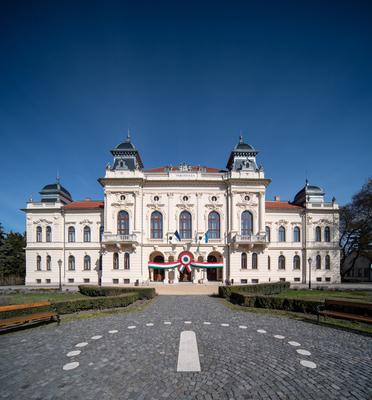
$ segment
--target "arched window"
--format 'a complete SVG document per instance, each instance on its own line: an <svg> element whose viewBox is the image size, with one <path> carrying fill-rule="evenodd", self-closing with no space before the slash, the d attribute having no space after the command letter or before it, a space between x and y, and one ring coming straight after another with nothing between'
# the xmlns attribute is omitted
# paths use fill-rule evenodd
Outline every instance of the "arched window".
<svg viewBox="0 0 372 400"><path fill-rule="evenodd" d="M318 225L315 230L315 241L317 242L321 242L321 229Z"/></svg>
<svg viewBox="0 0 372 400"><path fill-rule="evenodd" d="M47 255L46 260L46 270L49 271L51 270L51 256L49 255Z"/></svg>
<svg viewBox="0 0 372 400"><path fill-rule="evenodd" d="M38 226L36 229L36 242L42 242L42 230L41 226Z"/></svg>
<svg viewBox="0 0 372 400"><path fill-rule="evenodd" d="M283 270L285 270L285 257L282 255L280 255L278 259L278 269Z"/></svg>
<svg viewBox="0 0 372 400"><path fill-rule="evenodd" d="M100 233L100 242L102 242L103 238L104 231L104 227L102 226L100 226L99 235Z"/></svg>
<svg viewBox="0 0 372 400"><path fill-rule="evenodd" d="M330 268L330 257L331 256L327 255L325 257L325 269L329 270Z"/></svg>
<svg viewBox="0 0 372 400"><path fill-rule="evenodd" d="M247 269L247 255L244 251L241 255L241 269Z"/></svg>
<svg viewBox="0 0 372 400"><path fill-rule="evenodd" d="M272 269L271 268L271 259L269 255L267 259L268 270Z"/></svg>
<svg viewBox="0 0 372 400"><path fill-rule="evenodd" d="M129 215L127 211L126 211L123 210L118 213L117 226L117 231L118 235L129 235Z"/></svg>
<svg viewBox="0 0 372 400"><path fill-rule="evenodd" d="M38 255L36 259L36 267L37 271L41 271L41 256Z"/></svg>
<svg viewBox="0 0 372 400"><path fill-rule="evenodd" d="M125 270L129 270L130 268L130 254L126 252L124 255L124 268Z"/></svg>
<svg viewBox="0 0 372 400"><path fill-rule="evenodd" d="M85 255L84 258L84 270L90 270L91 268L91 259L89 255Z"/></svg>
<svg viewBox="0 0 372 400"><path fill-rule="evenodd" d="M298 270L302 267L301 266L300 257L297 255L295 255L293 259L293 269Z"/></svg>
<svg viewBox="0 0 372 400"><path fill-rule="evenodd" d="M330 242L330 229L327 225L327 227L325 227L324 232L324 238L325 242Z"/></svg>
<svg viewBox="0 0 372 400"><path fill-rule="evenodd" d="M293 241L296 242L300 242L300 228L296 226L295 228L294 226L293 235Z"/></svg>
<svg viewBox="0 0 372 400"><path fill-rule="evenodd" d="M113 269L119 269L119 257L118 253L114 252L116 253L113 253Z"/></svg>
<svg viewBox="0 0 372 400"><path fill-rule="evenodd" d="M267 242L271 242L271 231L270 227L266 226L265 229L266 236L266 240Z"/></svg>
<svg viewBox="0 0 372 400"><path fill-rule="evenodd" d="M180 215L180 235L181 239L190 239L192 236L192 219L191 214L187 211L182 211Z"/></svg>
<svg viewBox="0 0 372 400"><path fill-rule="evenodd" d="M86 242L90 242L91 240L91 230L89 226L85 226L84 228L83 237L83 241Z"/></svg>
<svg viewBox="0 0 372 400"><path fill-rule="evenodd" d="M220 216L218 212L214 211L213 211L209 213L208 220L208 228L209 238L214 239L219 239L220 237Z"/></svg>
<svg viewBox="0 0 372 400"><path fill-rule="evenodd" d="M52 230L51 226L47 226L46 229L46 242L51 242L52 240Z"/></svg>
<svg viewBox="0 0 372 400"><path fill-rule="evenodd" d="M257 269L258 267L257 253L253 253L252 256L252 269Z"/></svg>
<svg viewBox="0 0 372 400"><path fill-rule="evenodd" d="M154 239L162 239L163 237L163 218L162 214L158 211L154 211L151 215L151 230L150 228L151 234L151 238Z"/></svg>
<svg viewBox="0 0 372 400"><path fill-rule="evenodd" d="M68 259L68 270L73 271L75 270L75 257L71 255L70 255Z"/></svg>
<svg viewBox="0 0 372 400"><path fill-rule="evenodd" d="M280 226L278 232L278 241L281 242L285 242L286 240L286 232L284 227L282 226Z"/></svg>
<svg viewBox="0 0 372 400"><path fill-rule="evenodd" d="M322 256L318 255L316 257L316 269L321 269L321 257Z"/></svg>
<svg viewBox="0 0 372 400"><path fill-rule="evenodd" d="M68 229L68 242L75 242L75 228L71 226Z"/></svg>
<svg viewBox="0 0 372 400"><path fill-rule="evenodd" d="M249 236L252 234L253 230L253 217L252 213L246 210L246 211L243 212L241 216L241 235L244 236Z"/></svg>

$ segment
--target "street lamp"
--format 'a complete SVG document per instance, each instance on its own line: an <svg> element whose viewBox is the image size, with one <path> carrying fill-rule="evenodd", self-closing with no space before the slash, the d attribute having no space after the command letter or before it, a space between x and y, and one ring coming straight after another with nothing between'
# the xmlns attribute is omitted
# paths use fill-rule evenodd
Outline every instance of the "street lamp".
<svg viewBox="0 0 372 400"><path fill-rule="evenodd" d="M308 258L309 272L309 289L311 289L311 270L312 258L310 257Z"/></svg>
<svg viewBox="0 0 372 400"><path fill-rule="evenodd" d="M59 290L62 291L61 275L61 271L62 261L61 259L58 260L59 272Z"/></svg>

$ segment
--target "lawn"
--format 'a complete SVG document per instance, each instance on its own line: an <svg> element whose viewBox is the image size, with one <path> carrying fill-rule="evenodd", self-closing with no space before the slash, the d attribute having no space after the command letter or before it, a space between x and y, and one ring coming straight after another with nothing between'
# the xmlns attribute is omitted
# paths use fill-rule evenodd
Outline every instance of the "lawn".
<svg viewBox="0 0 372 400"><path fill-rule="evenodd" d="M295 290L291 289L282 292L275 296L282 298L293 298L304 299L323 300L327 298L335 298L348 300L355 301L368 302L372 302L372 291L359 291L333 290Z"/></svg>
<svg viewBox="0 0 372 400"><path fill-rule="evenodd" d="M54 301L71 300L83 298L87 297L77 292L46 292L44 293L40 292L38 293L24 293L4 294L0 294L0 305L17 304L32 303L42 301Z"/></svg>

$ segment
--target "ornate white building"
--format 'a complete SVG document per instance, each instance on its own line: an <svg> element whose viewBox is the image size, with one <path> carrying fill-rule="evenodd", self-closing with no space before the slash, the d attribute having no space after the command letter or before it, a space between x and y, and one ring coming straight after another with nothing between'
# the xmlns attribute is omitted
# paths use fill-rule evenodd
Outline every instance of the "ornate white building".
<svg viewBox="0 0 372 400"><path fill-rule="evenodd" d="M146 284L152 281L168 284L191 281L197 283L212 281L230 282L235 284L273 282L281 280L297 283L339 282L340 251L338 244L339 208L334 199L330 203L325 202L323 189L306 183L291 202L265 200L265 191L271 180L264 177L264 169L256 164L257 150L243 142L242 137L231 153L225 170L189 165L144 169L140 155L129 138L112 150L113 164L106 167L105 176L99 180L104 192L104 201L73 201L69 192L57 182L42 188L40 202L29 201L25 209L27 224L26 285L76 285L86 283L107 285Z"/></svg>

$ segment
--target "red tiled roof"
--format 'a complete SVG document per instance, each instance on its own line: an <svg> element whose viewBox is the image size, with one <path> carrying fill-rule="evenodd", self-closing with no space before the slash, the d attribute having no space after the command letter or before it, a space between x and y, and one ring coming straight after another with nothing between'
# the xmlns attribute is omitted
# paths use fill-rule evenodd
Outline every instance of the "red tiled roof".
<svg viewBox="0 0 372 400"><path fill-rule="evenodd" d="M79 209L85 209L83 210L90 209L100 209L104 207L104 202L102 201L96 201L87 200L83 201L75 201L64 206L64 209L70 210Z"/></svg>
<svg viewBox="0 0 372 400"><path fill-rule="evenodd" d="M265 203L266 209L288 209L300 209L303 207L296 205L292 204L288 202L280 201L266 201Z"/></svg>
<svg viewBox="0 0 372 400"><path fill-rule="evenodd" d="M200 170L202 170L202 172L212 173L216 173L223 172L223 170L216 168L209 167L195 166L191 166L191 170L192 172L196 172ZM165 166L161 167L144 170L144 172L164 172L168 170L173 171L179 171L179 167L177 167L171 166L173 167L168 166Z"/></svg>

